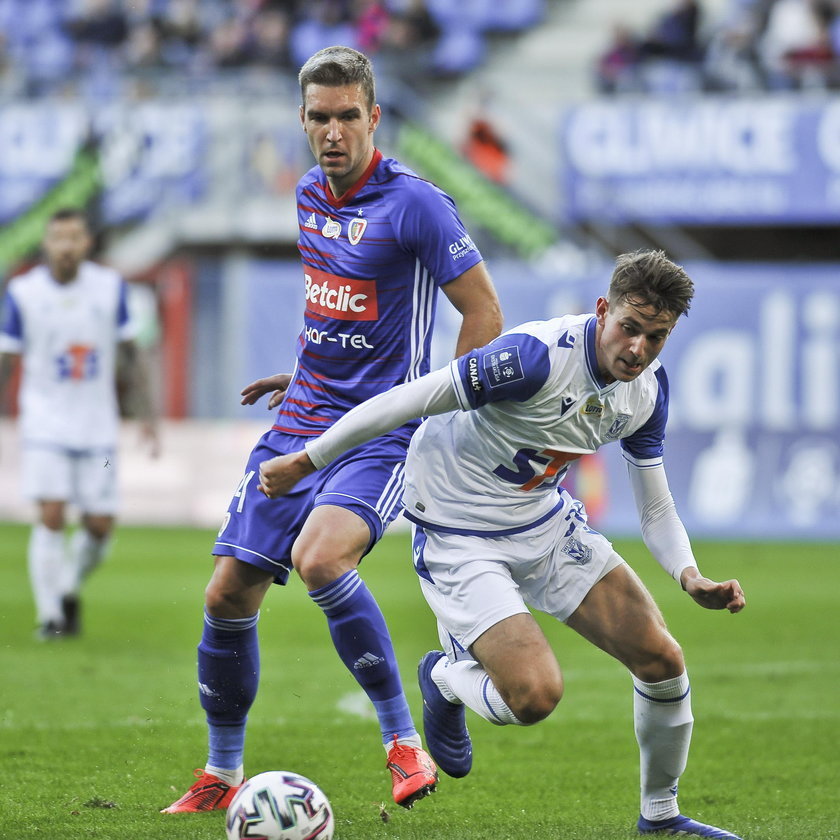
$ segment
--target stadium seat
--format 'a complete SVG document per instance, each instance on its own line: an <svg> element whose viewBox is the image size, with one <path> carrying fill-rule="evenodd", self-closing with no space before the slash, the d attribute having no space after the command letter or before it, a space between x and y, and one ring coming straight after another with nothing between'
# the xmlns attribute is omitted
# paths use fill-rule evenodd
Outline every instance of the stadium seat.
<svg viewBox="0 0 840 840"><path fill-rule="evenodd" d="M484 28L489 31L506 32L517 32L534 26L541 22L546 12L546 0L504 0L504 2L489 3Z"/></svg>
<svg viewBox="0 0 840 840"><path fill-rule="evenodd" d="M453 28L444 31L434 48L431 60L433 71L440 75L455 75L471 71L481 63L485 54L486 46L480 33L476 30L464 28Z"/></svg>

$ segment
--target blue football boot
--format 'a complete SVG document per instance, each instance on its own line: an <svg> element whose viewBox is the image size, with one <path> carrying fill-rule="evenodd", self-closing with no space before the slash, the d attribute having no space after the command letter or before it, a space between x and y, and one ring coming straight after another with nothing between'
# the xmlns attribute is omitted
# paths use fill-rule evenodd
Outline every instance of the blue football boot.
<svg viewBox="0 0 840 840"><path fill-rule="evenodd" d="M470 736L465 723L465 705L450 703L443 695L431 676L432 667L445 655L442 651L430 651L422 657L418 666L418 679L423 701L423 722L425 739L428 751L440 769L449 775L456 778L464 777L470 772L472 764L472 748Z"/></svg>
<svg viewBox="0 0 840 840"><path fill-rule="evenodd" d="M650 834L655 834L673 836L694 836L712 838L720 840L742 840L737 835L719 828L699 822L682 815L678 815L672 818L658 821L650 821L640 815L637 826L639 834L645 835Z"/></svg>

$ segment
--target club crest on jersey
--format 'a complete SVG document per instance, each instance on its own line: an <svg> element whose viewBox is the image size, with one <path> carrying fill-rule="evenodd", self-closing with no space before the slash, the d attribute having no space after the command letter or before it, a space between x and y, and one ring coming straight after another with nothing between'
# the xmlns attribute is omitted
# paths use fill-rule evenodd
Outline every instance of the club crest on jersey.
<svg viewBox="0 0 840 840"><path fill-rule="evenodd" d="M609 428L606 434L606 438L612 440L618 439L630 420L632 415L624 413L619 413Z"/></svg>
<svg viewBox="0 0 840 840"><path fill-rule="evenodd" d="M328 238L337 239L341 233L341 224L328 217L324 225L321 230L323 237Z"/></svg>
<svg viewBox="0 0 840 840"><path fill-rule="evenodd" d="M355 218L350 221L348 228L348 239L351 245L356 245L361 239L367 226L368 220L363 218Z"/></svg>
<svg viewBox="0 0 840 840"><path fill-rule="evenodd" d="M580 411L581 415L588 417L598 418L602 416L605 407L594 397L590 397L582 407Z"/></svg>

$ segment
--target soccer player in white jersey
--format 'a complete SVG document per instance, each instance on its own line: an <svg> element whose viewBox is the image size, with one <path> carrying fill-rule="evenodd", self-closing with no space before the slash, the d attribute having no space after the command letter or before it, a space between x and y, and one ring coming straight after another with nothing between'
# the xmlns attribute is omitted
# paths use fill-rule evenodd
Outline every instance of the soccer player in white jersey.
<svg viewBox="0 0 840 840"><path fill-rule="evenodd" d="M138 406L144 414L143 429L156 452L157 442L145 376L134 340L135 328L128 315L126 283L115 270L86 260L93 240L85 214L76 208L59 209L48 221L42 244L45 261L9 282L0 327L0 389L2 393L17 357L23 359L19 399L23 494L37 503L37 519L29 541L28 561L41 639L78 634L80 627L80 588L85 577L102 562L113 527L117 504L118 373L139 396ZM65 532L68 504L76 504L82 520L66 545Z"/></svg>
<svg viewBox="0 0 840 840"><path fill-rule="evenodd" d="M389 632L379 607L356 568L400 510L404 459L415 421L349 454L287 498L276 502L257 492L259 462L279 453L297 451L365 398L427 373L438 287L463 317L456 350L459 354L490 341L501 329L500 307L483 260L459 218L450 197L374 147L374 133L380 120L371 65L365 56L347 47L331 47L317 53L300 69L301 123L317 163L300 181L296 190L305 321L297 343L297 363L293 376L272 376L245 387L243 402L252 403L270 391L269 409L280 404L273 427L256 444L225 516L214 547L215 566L206 594L198 661L199 698L208 723L208 760L187 792L163 811L169 813L225 809L244 778L244 747L247 716L258 690L260 653L257 626L260 606L272 583L285 584L293 567L305 584L314 603L323 610L337 654L373 704L391 775L393 799L406 808L435 788L438 772L421 745L404 693Z"/></svg>
<svg viewBox="0 0 840 840"><path fill-rule="evenodd" d="M300 452L268 460L260 466L260 490L271 498L288 493L298 480L326 466L342 452L413 417L430 416L413 437L406 466L405 514L414 524L414 564L425 596L436 616L444 651L432 651L421 659L418 674L424 701L424 730L429 751L442 770L458 778L471 770L472 750L464 713L465 705L494 724L532 725L550 715L562 696L563 678L556 660L528 605L557 618L628 667L633 680L635 728L641 755L641 810L638 832L736 839L736 835L681 815L677 803L677 784L686 763L693 720L683 654L642 582L603 536L589 527L584 507L564 490L561 482L571 462L611 441L621 442L646 544L667 573L702 607L739 612L746 603L738 580L715 582L701 575L669 489L663 462L663 443L668 404L668 380L657 358L680 315L688 310L694 291L691 279L659 250L620 255L606 297L599 297L593 314L526 323L431 374L366 401Z"/></svg>

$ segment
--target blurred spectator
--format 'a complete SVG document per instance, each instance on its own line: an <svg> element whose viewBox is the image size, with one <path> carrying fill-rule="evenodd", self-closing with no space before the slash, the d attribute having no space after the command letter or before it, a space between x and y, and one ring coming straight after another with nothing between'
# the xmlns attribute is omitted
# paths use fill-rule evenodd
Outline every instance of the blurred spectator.
<svg viewBox="0 0 840 840"><path fill-rule="evenodd" d="M128 36L128 24L124 13L114 0L84 0L76 14L71 14L65 25L66 30L76 41L96 47L113 49L123 43Z"/></svg>
<svg viewBox="0 0 840 840"><path fill-rule="evenodd" d="M598 59L597 70L597 88L603 93L616 93L638 91L641 85L638 72L640 59L639 48L635 35L627 25L619 22L614 24L610 43Z"/></svg>
<svg viewBox="0 0 840 840"><path fill-rule="evenodd" d="M289 13L279 8L268 6L255 15L251 24L251 38L248 49L250 63L269 68L292 68L290 51L290 35L291 27Z"/></svg>
<svg viewBox="0 0 840 840"><path fill-rule="evenodd" d="M359 48L357 32L341 0L311 0L307 3L305 14L293 29L291 35L291 48L293 63L299 67L312 55L319 50L334 44L341 44L355 48Z"/></svg>
<svg viewBox="0 0 840 840"><path fill-rule="evenodd" d="M390 15L382 0L355 0L353 18L356 24L359 49L369 55L377 53L388 30Z"/></svg>
<svg viewBox="0 0 840 840"><path fill-rule="evenodd" d="M836 12L830 5L812 0L776 0L769 12L766 28L760 39L760 55L770 89L786 89L804 86L825 85L834 58L830 37L830 23Z"/></svg>
<svg viewBox="0 0 840 840"><path fill-rule="evenodd" d="M644 58L664 58L684 62L698 62L702 56L702 50L698 40L701 10L697 0L674 0L671 9L665 12L659 17L647 38L643 39L639 46L640 55Z"/></svg>
<svg viewBox="0 0 840 840"><path fill-rule="evenodd" d="M494 182L503 185L508 182L510 160L507 144L487 117L483 115L477 115L471 122L468 128L467 136L462 146L462 154L468 160L489 179Z"/></svg>
<svg viewBox="0 0 840 840"><path fill-rule="evenodd" d="M255 75L235 71L252 67L293 72L310 55L324 46L341 42L376 56L404 82L421 86L434 66L433 50L441 47L442 34L425 0L0 0L0 96L39 96L60 91L104 99L125 93L125 83L135 76L150 93L173 72L186 73L192 84L210 83L222 76L247 85ZM477 44L470 55L456 53L462 60L453 73L468 72L478 62L484 44ZM484 38L480 24L474 34L480 43ZM490 22L493 8L489 4L483 13Z"/></svg>
<svg viewBox="0 0 840 840"><path fill-rule="evenodd" d="M247 47L248 30L242 21L234 17L229 17L214 27L209 36L209 52L212 65L217 68L236 68L245 66L249 60L249 53Z"/></svg>
<svg viewBox="0 0 840 840"><path fill-rule="evenodd" d="M163 54L163 30L161 22L156 17L149 20L139 22L130 29L128 41L125 46L124 55L129 68L138 71L150 69L159 69L165 66L165 62Z"/></svg>
<svg viewBox="0 0 840 840"><path fill-rule="evenodd" d="M763 87L763 73L760 66L757 44L760 28L757 16L749 12L722 24L712 35L707 46L704 61L704 76L706 89L713 91L755 90Z"/></svg>

